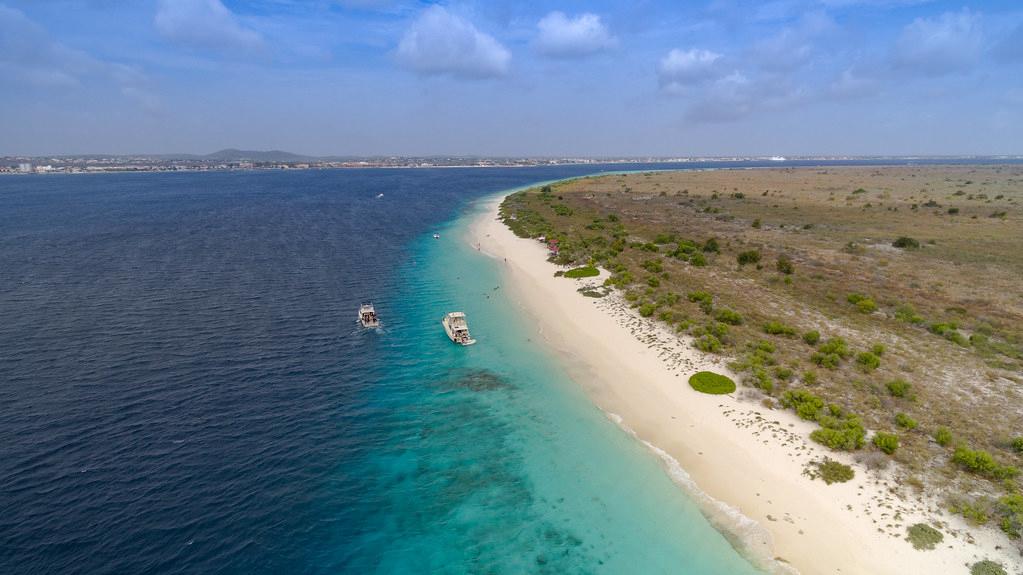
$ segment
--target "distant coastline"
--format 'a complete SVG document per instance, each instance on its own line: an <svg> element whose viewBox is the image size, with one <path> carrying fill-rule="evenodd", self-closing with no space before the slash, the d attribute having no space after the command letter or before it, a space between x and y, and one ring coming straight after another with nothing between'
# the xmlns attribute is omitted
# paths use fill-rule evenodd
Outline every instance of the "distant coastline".
<svg viewBox="0 0 1023 575"><path fill-rule="evenodd" d="M500 168L580 165L736 163L760 162L779 167L807 162L854 163L866 162L887 163L917 162L924 163L1014 163L1023 161L1023 155L963 156L860 156L838 155L804 156L657 156L635 157L509 157L453 156L414 156L314 157L276 151L223 150L209 155L94 155L12 156L0 157L0 175L78 174L99 173L139 173L257 171L390 168L428 169L439 168Z"/></svg>

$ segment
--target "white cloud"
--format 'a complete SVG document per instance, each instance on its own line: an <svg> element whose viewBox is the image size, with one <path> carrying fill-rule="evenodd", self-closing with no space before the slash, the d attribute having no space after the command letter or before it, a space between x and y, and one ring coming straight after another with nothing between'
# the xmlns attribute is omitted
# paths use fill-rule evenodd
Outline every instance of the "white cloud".
<svg viewBox="0 0 1023 575"><path fill-rule="evenodd" d="M11 82L19 86L41 89L75 89L90 83L115 87L124 97L138 104L149 111L155 111L160 106L157 97L149 90L147 77L136 68L123 64L102 61L82 51L70 48L51 38L47 31L16 9L0 5L0 82Z"/></svg>
<svg viewBox="0 0 1023 575"><path fill-rule="evenodd" d="M157 30L162 36L171 41L194 49L209 50L225 53L243 54L257 51L263 47L263 39L259 33L240 24L234 14L219 0L159 0L158 9L154 22Z"/></svg>
<svg viewBox="0 0 1023 575"><path fill-rule="evenodd" d="M685 50L673 49L660 60L657 71L661 88L670 93L684 93L688 87L713 79L721 74L719 63L722 55L705 49L695 49Z"/></svg>
<svg viewBox="0 0 1023 575"><path fill-rule="evenodd" d="M980 15L966 9L959 12L948 12L934 19L918 18L905 27L896 45L894 59L897 67L904 70L925 75L936 76L969 70L978 60L983 49L983 34Z"/></svg>
<svg viewBox="0 0 1023 575"><path fill-rule="evenodd" d="M491 36L480 31L470 22L450 12L442 6L434 5L424 10L405 33L397 48L396 55L398 62L410 69L425 75L449 75L457 77L477 79L504 75L507 71L511 57L510 52Z"/></svg>
<svg viewBox="0 0 1023 575"><path fill-rule="evenodd" d="M539 33L534 44L538 52L544 55L557 58L570 58L587 56L614 47L617 42L599 16L591 13L584 13L574 18L569 17L560 11L554 11L542 18L537 25Z"/></svg>
<svg viewBox="0 0 1023 575"><path fill-rule="evenodd" d="M812 61L815 55L815 43L823 37L833 35L837 28L833 20L823 12L810 12L802 16L794 26L785 27L775 35L756 43L752 50L752 56L763 69L776 72L790 72Z"/></svg>

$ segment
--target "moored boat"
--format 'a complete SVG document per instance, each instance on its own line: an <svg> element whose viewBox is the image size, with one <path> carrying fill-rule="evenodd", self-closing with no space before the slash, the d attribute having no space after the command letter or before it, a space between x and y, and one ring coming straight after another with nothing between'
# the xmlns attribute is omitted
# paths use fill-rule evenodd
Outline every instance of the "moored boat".
<svg viewBox="0 0 1023 575"><path fill-rule="evenodd" d="M448 336L454 343L465 346L475 344L477 341L470 336L465 314L462 312L451 312L443 317L441 322Z"/></svg>
<svg viewBox="0 0 1023 575"><path fill-rule="evenodd" d="M379 326L379 319L372 304L361 304L358 316L358 320L362 325L363 327L370 328Z"/></svg>

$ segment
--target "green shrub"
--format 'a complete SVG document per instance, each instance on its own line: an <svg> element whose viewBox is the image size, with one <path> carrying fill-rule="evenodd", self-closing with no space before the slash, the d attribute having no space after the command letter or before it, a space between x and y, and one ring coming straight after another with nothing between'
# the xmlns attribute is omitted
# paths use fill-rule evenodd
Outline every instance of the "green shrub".
<svg viewBox="0 0 1023 575"><path fill-rule="evenodd" d="M744 322L742 316L736 311L726 308L722 308L717 311L714 317L719 321L731 325L740 325Z"/></svg>
<svg viewBox="0 0 1023 575"><path fill-rule="evenodd" d="M646 283L652 288L656 288L660 286L660 279L656 276L649 276Z"/></svg>
<svg viewBox="0 0 1023 575"><path fill-rule="evenodd" d="M916 312L913 307L907 304L904 304L897 307L895 313L896 319L907 323L916 324L920 324L924 322L924 318L918 314Z"/></svg>
<svg viewBox="0 0 1023 575"><path fill-rule="evenodd" d="M569 270L564 273L564 277L569 278L582 278L599 276L600 272L595 266L585 266L584 267L580 267Z"/></svg>
<svg viewBox="0 0 1023 575"><path fill-rule="evenodd" d="M1011 443L1012 449L1018 453L1023 453L1023 436L1017 437L1013 439Z"/></svg>
<svg viewBox="0 0 1023 575"><path fill-rule="evenodd" d="M942 426L937 429L934 434L934 439L939 445L944 447L952 443L953 437L951 431L946 427Z"/></svg>
<svg viewBox="0 0 1023 575"><path fill-rule="evenodd" d="M705 334L695 340L694 344L696 348L702 351L712 353L716 353L720 351L722 347L722 343L716 336L709 334Z"/></svg>
<svg viewBox="0 0 1023 575"><path fill-rule="evenodd" d="M705 256L700 252L696 252L689 256L689 261L690 265L697 267L702 267L707 265L707 260Z"/></svg>
<svg viewBox="0 0 1023 575"><path fill-rule="evenodd" d="M895 419L895 423L900 427L907 430L913 430L918 426L918 422L908 415L900 412L896 414Z"/></svg>
<svg viewBox="0 0 1023 575"><path fill-rule="evenodd" d="M663 272L663 265L660 259L649 259L645 260L641 263L641 267L647 271L653 273L659 273Z"/></svg>
<svg viewBox="0 0 1023 575"><path fill-rule="evenodd" d="M867 314L872 313L878 309L876 302L872 299L868 297L861 300L856 303L857 310L861 313Z"/></svg>
<svg viewBox="0 0 1023 575"><path fill-rule="evenodd" d="M650 317L654 312L657 308L651 303L643 303L639 308L639 312L642 317Z"/></svg>
<svg viewBox="0 0 1023 575"><path fill-rule="evenodd" d="M833 370L838 368L841 362L841 358L839 355L832 353L826 353L816 352L811 355L811 361L820 367Z"/></svg>
<svg viewBox="0 0 1023 575"><path fill-rule="evenodd" d="M972 565L970 569L970 575L1007 575L1006 570L999 563L989 560L982 560Z"/></svg>
<svg viewBox="0 0 1023 575"><path fill-rule="evenodd" d="M870 352L861 352L856 359L858 365L863 369L867 371L870 371L878 368L880 364L880 358Z"/></svg>
<svg viewBox="0 0 1023 575"><path fill-rule="evenodd" d="M761 222L760 218L755 218L750 226L758 229L761 228Z"/></svg>
<svg viewBox="0 0 1023 575"><path fill-rule="evenodd" d="M936 529L923 523L917 523L907 528L908 536L907 540L910 541L914 548L918 550L932 550L943 541L943 534Z"/></svg>
<svg viewBox="0 0 1023 575"><path fill-rule="evenodd" d="M570 216L574 213L568 206L561 204L555 204L551 207L558 216Z"/></svg>
<svg viewBox="0 0 1023 575"><path fill-rule="evenodd" d="M813 330L807 332L803 334L802 338L804 342L812 346L817 344L820 340L820 336L819 331Z"/></svg>
<svg viewBox="0 0 1023 575"><path fill-rule="evenodd" d="M802 374L801 379L804 384L810 386L816 385L818 381L817 373L812 370L807 370Z"/></svg>
<svg viewBox="0 0 1023 575"><path fill-rule="evenodd" d="M777 380L782 381L789 381L793 377L794 373L792 369L785 367L779 366L774 369L774 375Z"/></svg>
<svg viewBox="0 0 1023 575"><path fill-rule="evenodd" d="M842 483L847 482L853 479L855 474L853 469L849 466L826 457L824 459L810 463L812 470L810 474L811 478L819 478L829 485L835 483Z"/></svg>
<svg viewBox="0 0 1023 575"><path fill-rule="evenodd" d="M886 383L886 387L890 395L894 397L903 398L909 396L912 388L911 384L903 379L894 379Z"/></svg>
<svg viewBox="0 0 1023 575"><path fill-rule="evenodd" d="M831 416L823 416L817 420L822 425L821 429L816 430L811 433L811 439L832 449L851 451L863 447L866 432L858 417L848 417L844 419Z"/></svg>
<svg viewBox="0 0 1023 575"><path fill-rule="evenodd" d="M821 353L838 355L840 358L845 359L851 355L847 342L841 337L833 337L824 342L818 349Z"/></svg>
<svg viewBox="0 0 1023 575"><path fill-rule="evenodd" d="M713 296L709 293L705 291L695 291L687 293L687 298L690 302L711 305L713 300Z"/></svg>
<svg viewBox="0 0 1023 575"><path fill-rule="evenodd" d="M763 331L768 334L775 335L793 336L797 333L795 329L780 322L775 320L773 320L763 325Z"/></svg>
<svg viewBox="0 0 1023 575"><path fill-rule="evenodd" d="M803 419L811 421L817 421L821 411L824 407L824 400L805 390L789 390L784 393L781 398L781 404L785 407L794 409L798 416Z"/></svg>
<svg viewBox="0 0 1023 575"><path fill-rule="evenodd" d="M689 379L690 386L697 391L709 394L728 394L735 391L736 385L733 380L723 375L707 371L702 371L692 375Z"/></svg>
<svg viewBox="0 0 1023 575"><path fill-rule="evenodd" d="M661 233L656 236L654 240L654 244L664 244L675 243L677 240L677 236L674 234L669 234Z"/></svg>
<svg viewBox="0 0 1023 575"><path fill-rule="evenodd" d="M870 352L877 356L881 356L885 353L886 349L884 345L879 343L876 343L871 346Z"/></svg>
<svg viewBox="0 0 1023 575"><path fill-rule="evenodd" d="M790 257L783 254L778 256L776 263L776 267L777 271L781 273L786 275L790 275L794 273L794 265Z"/></svg>
<svg viewBox="0 0 1023 575"><path fill-rule="evenodd" d="M876 432L873 438L873 444L879 449L885 453L890 455L894 453L899 446L898 436L894 434L883 432Z"/></svg>
<svg viewBox="0 0 1023 575"><path fill-rule="evenodd" d="M990 453L983 450L974 450L961 445L954 452L952 460L966 470L991 479L1010 479L1016 477L1019 473L1018 469L1012 466L999 464Z"/></svg>
<svg viewBox="0 0 1023 575"><path fill-rule="evenodd" d="M759 263L761 256L759 250L751 250L749 251L742 252L737 255L737 261L740 267L749 264L754 264Z"/></svg>
<svg viewBox="0 0 1023 575"><path fill-rule="evenodd" d="M718 241L714 238L710 238L702 245L702 251L708 253L719 253L719 248Z"/></svg>
<svg viewBox="0 0 1023 575"><path fill-rule="evenodd" d="M919 241L911 237L901 236L895 240L892 244L895 247L905 249L915 249L920 247Z"/></svg>

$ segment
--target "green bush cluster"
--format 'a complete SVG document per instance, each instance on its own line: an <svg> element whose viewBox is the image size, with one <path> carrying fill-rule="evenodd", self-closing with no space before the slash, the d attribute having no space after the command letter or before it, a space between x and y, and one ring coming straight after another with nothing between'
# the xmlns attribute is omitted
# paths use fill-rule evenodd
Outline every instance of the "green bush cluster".
<svg viewBox="0 0 1023 575"><path fill-rule="evenodd" d="M740 325L744 322L742 316L736 311L726 308L722 308L716 311L714 316L717 321L731 325Z"/></svg>
<svg viewBox="0 0 1023 575"><path fill-rule="evenodd" d="M1018 453L1023 453L1023 436L1017 437L1012 440L1011 445L1014 451Z"/></svg>
<svg viewBox="0 0 1023 575"><path fill-rule="evenodd" d="M821 478L826 484L841 483L848 482L854 478L855 474L851 466L844 464L826 457L823 459L812 463L812 470L810 474L811 478Z"/></svg>
<svg viewBox="0 0 1023 575"><path fill-rule="evenodd" d="M894 453L899 446L899 440L897 435L895 434L883 432L877 432L873 437L872 443L879 449L885 453L890 455Z"/></svg>
<svg viewBox="0 0 1023 575"><path fill-rule="evenodd" d="M877 310L877 303L871 298L862 294L856 293L852 293L847 296L847 301L851 304L855 305L860 313L872 313Z"/></svg>
<svg viewBox="0 0 1023 575"><path fill-rule="evenodd" d="M759 250L751 250L749 251L740 252L737 256L737 261L739 266L743 266L749 264L755 264L760 262L761 256Z"/></svg>
<svg viewBox="0 0 1023 575"><path fill-rule="evenodd" d="M937 443L943 447L947 446L953 442L953 436L951 432L947 427L941 426L935 430L934 434L934 438Z"/></svg>
<svg viewBox="0 0 1023 575"><path fill-rule="evenodd" d="M827 415L819 418L818 422L823 428L811 432L811 439L832 449L850 451L861 448L865 440L866 431L858 417L849 415Z"/></svg>
<svg viewBox="0 0 1023 575"><path fill-rule="evenodd" d="M704 334L695 340L694 345L701 351L712 353L718 353L722 348L722 343L716 336L709 334Z"/></svg>
<svg viewBox="0 0 1023 575"><path fill-rule="evenodd" d="M793 409L800 418L811 421L817 421L820 414L824 407L824 401L819 397L805 390L789 390L784 393L781 398L781 404L785 407Z"/></svg>
<svg viewBox="0 0 1023 575"><path fill-rule="evenodd" d="M788 275L792 275L794 272L794 265L790 257L783 254L778 256L776 263L776 267L777 271L783 274Z"/></svg>
<svg viewBox="0 0 1023 575"><path fill-rule="evenodd" d="M659 273L663 272L663 265L660 259L648 259L641 262L641 267L647 271L653 273Z"/></svg>
<svg viewBox="0 0 1023 575"><path fill-rule="evenodd" d="M897 307L895 311L895 317L900 321L913 324L921 324L925 322L924 318L915 311L913 307L908 304L902 304Z"/></svg>
<svg viewBox="0 0 1023 575"><path fill-rule="evenodd" d="M702 251L706 253L719 253L720 250L718 242L716 238L710 238L702 245Z"/></svg>
<svg viewBox="0 0 1023 575"><path fill-rule="evenodd" d="M895 247L905 249L915 249L920 247L919 241L913 238L905 236L901 236L891 243Z"/></svg>
<svg viewBox="0 0 1023 575"><path fill-rule="evenodd" d="M952 460L965 470L988 478L997 480L1014 478L1019 474L1019 470L1012 466L998 463L991 454L983 450L974 450L964 446L961 446L955 449Z"/></svg>
<svg viewBox="0 0 1023 575"><path fill-rule="evenodd" d="M954 322L937 322L930 325L928 330L937 335L939 335L952 342L964 347L969 347L969 341L962 333L958 331L958 325Z"/></svg>
<svg viewBox="0 0 1023 575"><path fill-rule="evenodd" d="M803 334L802 338L805 343L812 346L817 344L820 340L820 333L814 329Z"/></svg>
<svg viewBox="0 0 1023 575"><path fill-rule="evenodd" d="M642 317L648 317L652 316L656 309L655 305L651 303L643 303L639 308L639 312Z"/></svg>
<svg viewBox="0 0 1023 575"><path fill-rule="evenodd" d="M827 340L818 347L818 351L811 355L811 359L816 365L830 369L835 369L840 365L841 361L848 358L853 353L849 350L847 342L842 338L837 336Z"/></svg>
<svg viewBox="0 0 1023 575"><path fill-rule="evenodd" d="M877 369L880 364L880 358L871 352L860 352L856 358L857 364L866 371L871 371Z"/></svg>
<svg viewBox="0 0 1023 575"><path fill-rule="evenodd" d="M711 313L713 306L713 296L709 293L705 291L695 291L687 293L687 298L690 302L697 303L704 313Z"/></svg>
<svg viewBox="0 0 1023 575"><path fill-rule="evenodd" d="M793 336L797 333L795 329L776 320L773 320L763 325L763 331L768 334L773 335Z"/></svg>
<svg viewBox="0 0 1023 575"><path fill-rule="evenodd" d="M913 430L918 426L918 422L914 419L908 415L900 412L901 413L897 413L894 419L895 423L900 427L907 430Z"/></svg>
<svg viewBox="0 0 1023 575"><path fill-rule="evenodd" d="M909 397L911 392L912 386L910 383L901 378L888 381L885 385L890 395L894 397L903 398Z"/></svg>

